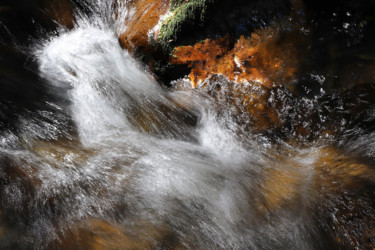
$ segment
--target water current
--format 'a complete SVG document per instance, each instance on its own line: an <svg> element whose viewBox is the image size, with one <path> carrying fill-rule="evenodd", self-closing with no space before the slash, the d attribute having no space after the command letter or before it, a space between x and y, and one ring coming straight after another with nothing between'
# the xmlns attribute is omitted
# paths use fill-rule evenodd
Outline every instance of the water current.
<svg viewBox="0 0 375 250"><path fill-rule="evenodd" d="M251 120L241 116L240 104L219 98L225 90L225 82L218 78L215 84L221 87L216 99L204 91L183 88L168 89L161 87L154 77L122 48L118 40L126 16L132 13L125 5L114 5L108 1L97 1L88 2L89 14L77 12L75 26L71 31L61 28L58 32L45 34L43 38L33 42L29 55L38 65L39 74L54 96L37 108L23 113L17 120L17 130L3 129L0 135L0 248L5 249L288 249L328 249L338 247L361 247L370 243L375 219L373 149L375 135L368 128L374 118L372 105L366 104L365 114L356 112L353 116L340 102L362 103L366 96L358 101L338 94L324 95L314 99L291 97L286 89L276 89L268 98L269 105L277 108L279 117L290 124L278 132L259 132L252 128ZM294 135L297 122L311 133L311 137ZM358 118L366 122L366 126L359 126ZM249 87L251 92L257 93L262 90ZM329 124L334 119L333 132Z"/></svg>

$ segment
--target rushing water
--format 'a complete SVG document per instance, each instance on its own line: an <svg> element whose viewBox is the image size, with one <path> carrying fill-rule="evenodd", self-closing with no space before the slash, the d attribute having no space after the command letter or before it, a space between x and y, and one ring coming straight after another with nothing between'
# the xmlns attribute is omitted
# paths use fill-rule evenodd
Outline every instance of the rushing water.
<svg viewBox="0 0 375 250"><path fill-rule="evenodd" d="M318 99L293 98L283 89L274 90L269 97L269 104L278 108L279 116L292 122L278 133L257 133L246 124L247 117L242 117L231 103L194 90L165 90L121 48L117 38L121 30L122 18L129 14L125 6L117 6L116 20L109 1L90 3L91 12L89 16L79 13L75 28L70 31L62 30L35 43L32 50L38 64L40 77L46 81L54 97L35 109L23 112L17 120L17 129L2 129L0 140L0 249L170 249L174 248L211 249L314 249L363 247L372 243L375 221L373 150L374 140L370 125L373 120L373 107L367 103L365 114L357 112L351 121L340 103L348 99L334 95L323 96ZM312 137L294 136L293 124L301 122L304 127L317 132ZM330 133L327 120L334 120L335 136ZM356 115L366 122L366 126L355 126ZM335 105L329 105L325 99L335 99ZM310 127L315 121L319 128Z"/></svg>

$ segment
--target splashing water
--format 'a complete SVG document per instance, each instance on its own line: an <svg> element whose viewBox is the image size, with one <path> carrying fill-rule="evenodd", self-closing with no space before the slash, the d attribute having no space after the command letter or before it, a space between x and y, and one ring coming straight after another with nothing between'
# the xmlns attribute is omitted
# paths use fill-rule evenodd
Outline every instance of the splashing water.
<svg viewBox="0 0 375 250"><path fill-rule="evenodd" d="M149 73L142 69L130 55L120 47L117 37L129 12L124 2L97 1L86 5L92 12L89 17L80 12L75 28L71 31L64 31L41 42L35 50L41 76L49 81L50 86L58 86L67 100L65 104L49 103L55 112L40 110L37 117L24 116L23 133L3 133L0 142L1 166L0 171L0 248L11 249L89 249L93 248L120 249L138 248L147 249L197 248L208 249L320 249L335 246L336 242L325 233L335 227L339 228L337 239L345 234L340 231L354 226L345 225L344 212L337 211L342 206L351 210L343 200L348 197L355 200L357 192L349 189L358 178L371 184L375 175L373 168L342 153L327 143L317 142L306 148L283 142L274 143L269 137L251 132L235 119L232 107L220 102L222 111L211 97L192 91L168 91L160 87ZM365 208L368 214L354 229L363 228L374 213L372 194L365 195L360 206ZM315 109L311 101L300 100L302 109L308 106ZM368 143L360 141L368 146L374 142L372 135ZM349 235L341 241L354 241Z"/></svg>

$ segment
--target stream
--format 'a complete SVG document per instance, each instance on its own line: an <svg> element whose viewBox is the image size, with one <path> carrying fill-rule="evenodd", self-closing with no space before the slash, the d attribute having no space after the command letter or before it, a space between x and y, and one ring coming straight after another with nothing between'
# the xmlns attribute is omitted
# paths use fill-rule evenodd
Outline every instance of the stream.
<svg viewBox="0 0 375 250"><path fill-rule="evenodd" d="M273 89L267 97L267 105L276 109L279 118L289 124L278 130L257 131L253 126L252 120L242 114L241 105L234 96L229 100L225 98L227 82L221 78L213 79L215 88L203 87L199 89L162 87L149 72L121 47L118 38L123 29L121 25L129 11L125 6L116 6L116 16L110 1L88 1L89 15L76 10L77 20L72 31L61 28L53 33L45 33L23 52L37 65L35 80L47 88L36 105L25 105L20 108L5 99L0 99L1 117L9 115L11 126L1 125L0 137L0 249L354 249L364 249L374 243L375 207L375 162L374 153L375 135L373 131L375 103L371 103L372 85L359 88L353 95L337 92L330 94L321 93L317 98L294 97L284 88ZM261 96L267 90L243 84L238 87ZM303 128L311 132L308 137L297 134L294 124L302 124ZM27 87L13 91L28 91Z"/></svg>

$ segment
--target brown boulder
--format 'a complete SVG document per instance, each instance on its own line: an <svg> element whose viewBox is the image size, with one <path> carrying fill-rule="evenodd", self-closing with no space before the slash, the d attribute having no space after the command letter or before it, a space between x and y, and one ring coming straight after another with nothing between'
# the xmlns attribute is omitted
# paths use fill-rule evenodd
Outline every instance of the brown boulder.
<svg viewBox="0 0 375 250"><path fill-rule="evenodd" d="M125 24L126 28L125 32L120 35L120 40L123 46L131 52L140 51L144 53L149 53L153 50L150 45L148 39L148 32L155 26L156 26L161 16L167 12L169 8L169 0L136 0L129 3L129 8L133 9L134 13L128 17Z"/></svg>

